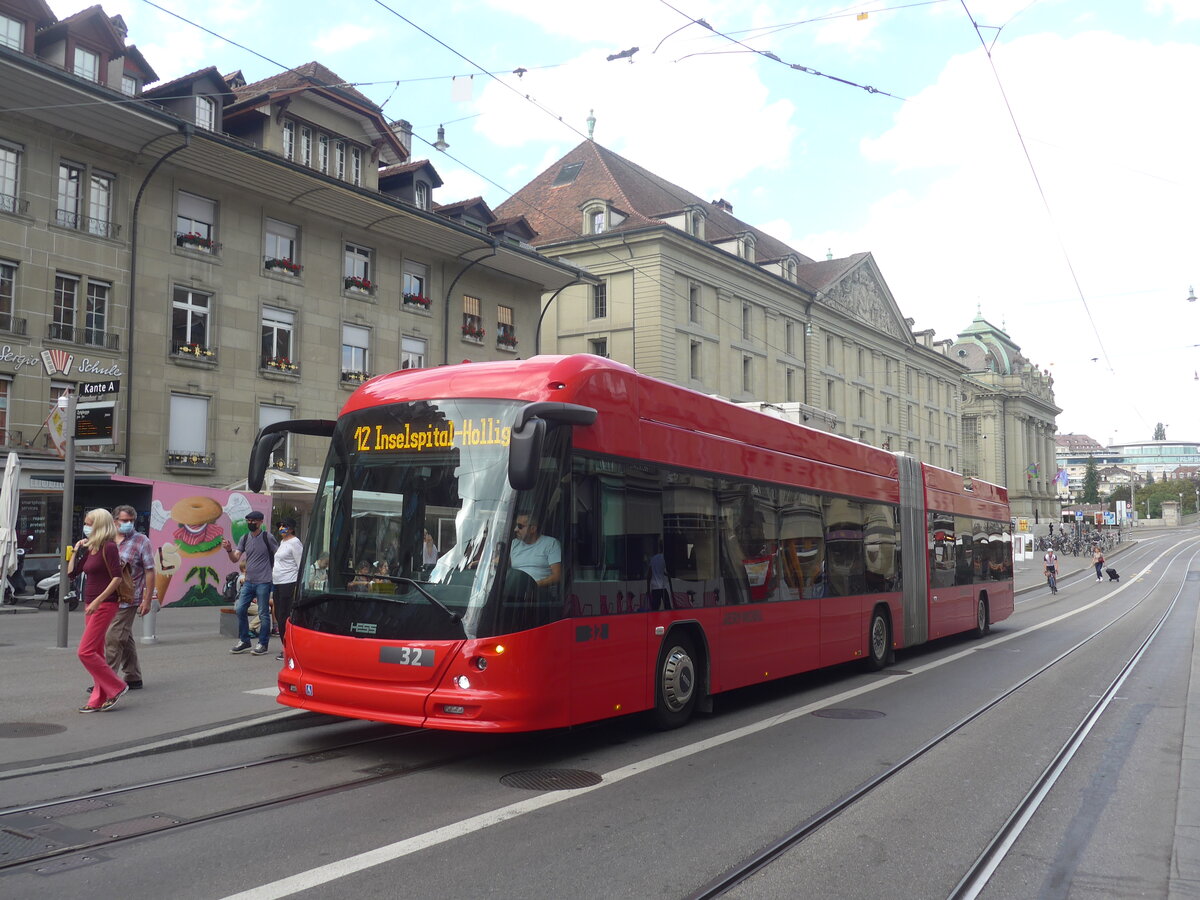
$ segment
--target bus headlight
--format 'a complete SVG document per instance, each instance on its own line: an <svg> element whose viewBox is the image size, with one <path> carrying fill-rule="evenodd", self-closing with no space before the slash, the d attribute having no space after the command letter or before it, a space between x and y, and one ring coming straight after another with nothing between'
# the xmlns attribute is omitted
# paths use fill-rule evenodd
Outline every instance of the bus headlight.
<svg viewBox="0 0 1200 900"><path fill-rule="evenodd" d="M453 683L459 688L463 690L469 690L471 687L471 683L469 677L465 675L458 675L453 678Z"/></svg>

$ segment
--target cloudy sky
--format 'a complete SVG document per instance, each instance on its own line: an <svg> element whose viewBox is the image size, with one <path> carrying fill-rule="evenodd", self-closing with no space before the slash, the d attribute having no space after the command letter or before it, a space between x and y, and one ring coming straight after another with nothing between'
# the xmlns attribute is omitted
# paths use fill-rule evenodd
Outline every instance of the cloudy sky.
<svg viewBox="0 0 1200 900"><path fill-rule="evenodd" d="M1171 439L1200 441L1200 302L1187 303L1189 285L1200 287L1200 87L1200 0L884 0L821 4L716 0L614 0L589 4L554 0L455 0L440 4L369 0L212 0L204 4L160 0L116 0L103 6L126 17L131 36L164 80L210 64L257 79L317 58L416 130L414 156L432 155L446 184L434 198L443 203L479 194L494 206L583 139L593 109L596 141L705 198L728 198L738 215L814 258L872 251L903 313L946 339L966 327L978 311L1005 329L1033 362L1054 376L1060 432L1085 432L1103 442L1150 439L1156 421L1166 423ZM428 148L443 122L450 148L444 156ZM234 46L160 10L169 10L239 44ZM631 58L607 59L635 47ZM76 10L53 4L60 17Z"/></svg>

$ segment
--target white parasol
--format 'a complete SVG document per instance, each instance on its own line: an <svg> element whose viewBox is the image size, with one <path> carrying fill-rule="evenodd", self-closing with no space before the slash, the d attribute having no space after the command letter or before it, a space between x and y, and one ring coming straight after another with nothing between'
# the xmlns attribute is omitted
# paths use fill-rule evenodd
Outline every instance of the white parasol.
<svg viewBox="0 0 1200 900"><path fill-rule="evenodd" d="M5 577L15 572L19 559L17 551L20 543L17 528L19 504L19 489L18 480L21 467L20 459L16 453L9 452L0 488L0 566Z"/></svg>

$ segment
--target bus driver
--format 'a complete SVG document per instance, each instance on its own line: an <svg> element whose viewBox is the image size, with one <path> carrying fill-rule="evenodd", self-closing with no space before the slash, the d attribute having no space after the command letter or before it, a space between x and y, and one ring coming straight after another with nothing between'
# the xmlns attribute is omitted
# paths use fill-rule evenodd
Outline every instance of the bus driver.
<svg viewBox="0 0 1200 900"><path fill-rule="evenodd" d="M514 525L515 535L509 551L511 567L525 572L541 587L557 584L561 579L562 569L561 562L562 558L561 545L557 539L541 534L536 519L527 514L519 514Z"/></svg>

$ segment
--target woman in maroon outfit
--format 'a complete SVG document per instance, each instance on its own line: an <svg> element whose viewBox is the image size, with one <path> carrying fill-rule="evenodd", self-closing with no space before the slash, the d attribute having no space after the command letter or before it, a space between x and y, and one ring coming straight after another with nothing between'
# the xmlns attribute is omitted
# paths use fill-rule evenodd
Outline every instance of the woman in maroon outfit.
<svg viewBox="0 0 1200 900"><path fill-rule="evenodd" d="M83 528L84 538L76 543L74 553L68 565L68 576L81 569L85 576L84 593L86 625L76 654L95 682L88 704L77 710L82 713L110 710L129 688L107 664L105 657L105 640L108 629L118 610L118 586L121 580L121 564L115 539L117 532L112 516L106 509L98 508L85 514Z"/></svg>

